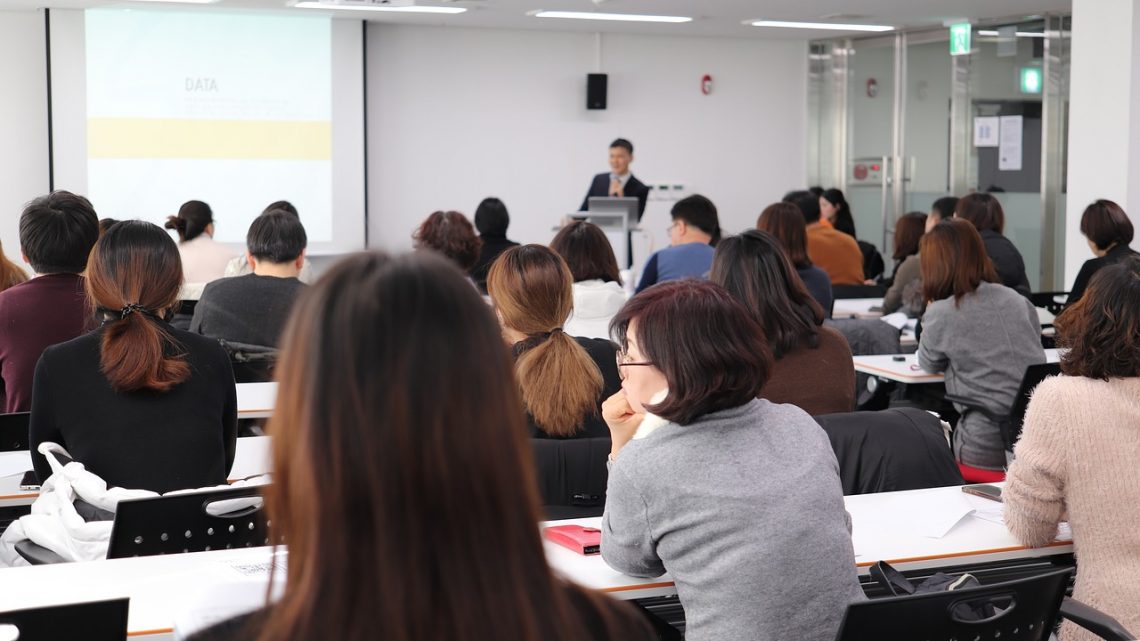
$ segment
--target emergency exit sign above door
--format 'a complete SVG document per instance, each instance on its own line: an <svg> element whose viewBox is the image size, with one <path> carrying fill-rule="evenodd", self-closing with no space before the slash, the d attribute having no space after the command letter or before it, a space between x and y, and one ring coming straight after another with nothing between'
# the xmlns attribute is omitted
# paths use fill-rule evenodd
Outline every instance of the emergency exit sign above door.
<svg viewBox="0 0 1140 641"><path fill-rule="evenodd" d="M971 50L971 25L967 23L952 24L949 29L950 33L949 43L951 55L968 55Z"/></svg>

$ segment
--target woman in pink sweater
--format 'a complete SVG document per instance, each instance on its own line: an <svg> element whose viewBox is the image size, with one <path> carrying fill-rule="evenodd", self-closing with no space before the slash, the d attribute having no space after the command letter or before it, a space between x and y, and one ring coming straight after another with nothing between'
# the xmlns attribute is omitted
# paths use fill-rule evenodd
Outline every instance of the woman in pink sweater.
<svg viewBox="0 0 1140 641"><path fill-rule="evenodd" d="M1054 540L1060 520L1070 521L1079 567L1073 597L1111 615L1136 634L1140 627L1140 472L1136 469L1140 454L1140 259L1130 259L1098 271L1085 295L1056 319L1058 343L1067 349L1061 361L1063 376L1045 380L1036 390L1029 405L1004 494L1006 527L1026 546L1043 546ZM1067 623L1062 627L1062 641L1094 639L1093 635Z"/></svg>

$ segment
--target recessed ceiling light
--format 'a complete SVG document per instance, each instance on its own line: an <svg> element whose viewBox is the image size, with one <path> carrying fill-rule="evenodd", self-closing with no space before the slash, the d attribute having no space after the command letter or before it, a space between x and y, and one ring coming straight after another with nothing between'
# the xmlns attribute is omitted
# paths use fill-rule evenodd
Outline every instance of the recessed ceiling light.
<svg viewBox="0 0 1140 641"><path fill-rule="evenodd" d="M539 10L528 13L533 17L612 21L671 23L686 23L692 21L692 17L634 14L627 14L592 12L560 11L551 11Z"/></svg>
<svg viewBox="0 0 1140 641"><path fill-rule="evenodd" d="M416 5L400 6L354 5L328 3L316 1L302 1L292 5L297 8L335 10L352 10L399 13L457 14L467 12L467 8L457 7L424 6ZM175 1L173 0L159 0L163 1Z"/></svg>
<svg viewBox="0 0 1140 641"><path fill-rule="evenodd" d="M157 2L168 3L191 4L211 4L219 2L221 0L131 0L135 2Z"/></svg>
<svg viewBox="0 0 1140 641"><path fill-rule="evenodd" d="M1042 32L1023 32L1019 31L1014 33L1017 37L1034 38L1043 38L1047 35ZM985 37L997 37L1002 34L996 30L978 30L977 35Z"/></svg>
<svg viewBox="0 0 1140 641"><path fill-rule="evenodd" d="M895 27L884 25L851 24L785 21L763 20L745 21L745 23L757 27L805 29L841 31L853 31L878 32L891 31Z"/></svg>

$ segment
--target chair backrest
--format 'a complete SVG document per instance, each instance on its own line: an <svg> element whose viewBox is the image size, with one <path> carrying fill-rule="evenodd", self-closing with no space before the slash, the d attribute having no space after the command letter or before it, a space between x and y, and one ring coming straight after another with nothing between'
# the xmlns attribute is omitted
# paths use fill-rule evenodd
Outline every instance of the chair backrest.
<svg viewBox="0 0 1140 641"><path fill-rule="evenodd" d="M872 280L877 278L883 275L885 270L885 261L875 245L865 241L859 240L857 243L863 257L863 266L865 279Z"/></svg>
<svg viewBox="0 0 1140 641"><path fill-rule="evenodd" d="M877 599L849 604L835 641L939 641L985 639L1007 641L1043 641L1049 638L1058 617L1058 613L1072 570L1064 569L1009 582L961 590ZM983 620L970 620L971 606L992 603L997 609L996 614Z"/></svg>
<svg viewBox="0 0 1140 641"><path fill-rule="evenodd" d="M247 344L219 339L219 342L230 357L236 383L268 382L273 380L273 374L278 358L279 350L273 347Z"/></svg>
<svg viewBox="0 0 1140 641"><path fill-rule="evenodd" d="M833 295L835 299L866 298L882 298L885 294L885 288L878 285L838 285L832 284Z"/></svg>
<svg viewBox="0 0 1140 641"><path fill-rule="evenodd" d="M963 480L938 418L928 412L912 408L897 408L878 411L864 411L823 415L814 417L827 434L838 459L843 493L847 495L961 485Z"/></svg>
<svg viewBox="0 0 1140 641"><path fill-rule="evenodd" d="M29 449L29 430L30 412L20 412L16 413L0 414L0 451L4 452L11 451L25 451Z"/></svg>
<svg viewBox="0 0 1140 641"><path fill-rule="evenodd" d="M608 473L606 462L611 446L611 439L604 437L570 439L552 439L532 438L531 442L535 457L540 493L548 519L578 518L601 515L605 504Z"/></svg>
<svg viewBox="0 0 1140 641"><path fill-rule="evenodd" d="M268 530L269 524L265 516L264 503L257 486L241 487L122 501L118 503L109 543L107 559L261 546L269 544Z"/></svg>
<svg viewBox="0 0 1140 641"><path fill-rule="evenodd" d="M1031 293L1029 299L1035 307L1043 308L1056 315L1063 311L1066 306L1066 302L1058 302L1055 298L1060 297L1067 299L1069 292L1059 291L1051 291L1047 292L1037 292Z"/></svg>
<svg viewBox="0 0 1140 641"><path fill-rule="evenodd" d="M110 600L69 604L5 612L0 612L0 628L6 625L14 626L19 632L18 641L58 641L68 639L83 639L87 641L124 641L127 636L129 602L127 598Z"/></svg>
<svg viewBox="0 0 1140 641"><path fill-rule="evenodd" d="M1029 365L1022 380L1010 411L1009 434L1003 434L1007 451L1011 451L1020 436L1024 420L1025 413L1031 396L1036 387L1047 377L1061 375L1060 363L1055 363Z"/></svg>

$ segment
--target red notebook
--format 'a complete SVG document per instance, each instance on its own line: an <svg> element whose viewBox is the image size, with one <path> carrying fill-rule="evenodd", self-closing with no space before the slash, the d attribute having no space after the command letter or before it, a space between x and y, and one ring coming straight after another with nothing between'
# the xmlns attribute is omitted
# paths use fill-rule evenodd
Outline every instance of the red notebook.
<svg viewBox="0 0 1140 641"><path fill-rule="evenodd" d="M544 536L551 541L583 555L591 555L600 553L601 532L599 529L586 527L578 525L563 525L544 528Z"/></svg>

